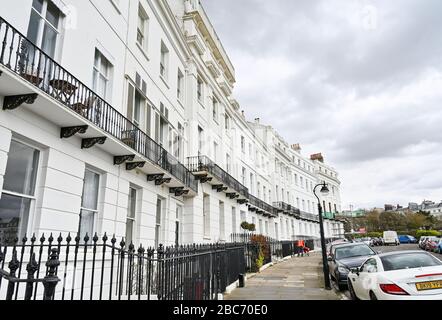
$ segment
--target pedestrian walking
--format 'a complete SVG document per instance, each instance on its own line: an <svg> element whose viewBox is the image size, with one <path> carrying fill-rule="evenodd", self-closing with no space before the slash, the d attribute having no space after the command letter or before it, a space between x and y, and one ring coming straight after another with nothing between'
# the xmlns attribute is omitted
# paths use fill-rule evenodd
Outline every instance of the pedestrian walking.
<svg viewBox="0 0 442 320"><path fill-rule="evenodd" d="M298 240L298 257L302 256L302 257L304 256L304 252L303 247L304 249L305 244L304 240Z"/></svg>

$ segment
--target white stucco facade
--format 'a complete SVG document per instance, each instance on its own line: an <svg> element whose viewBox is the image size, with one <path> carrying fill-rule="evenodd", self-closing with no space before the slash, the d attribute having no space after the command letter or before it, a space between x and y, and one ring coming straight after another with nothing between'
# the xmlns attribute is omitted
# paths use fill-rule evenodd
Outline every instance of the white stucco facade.
<svg viewBox="0 0 442 320"><path fill-rule="evenodd" d="M235 70L199 1L171 0L95 0L85 1L18 0L2 1L0 37L15 43L5 21L33 42L75 78L77 90L65 104L54 96L48 83L57 74L50 68L51 75L40 73L41 79L37 85L13 66L8 66L5 55L0 63L0 106L13 97L28 94L38 94L35 102L0 111L0 222L1 236L21 236L34 233L74 234L81 233L114 234L144 246L218 242L228 242L232 233L242 232L240 225L244 221L255 224L258 233L282 240L291 240L299 237L314 238L319 237L319 224L307 214L318 216L317 201L313 194L313 186L324 181L331 186L330 195L325 200L325 212L340 212L340 184L336 170L321 162L302 155L300 149L285 142L271 126L261 124L259 120L248 121L232 95L235 82ZM122 128L109 112L110 108L119 112L131 125L154 141L161 157L157 163L140 152L140 134L135 142L139 149L122 138L122 132L112 128ZM101 128L72 106L89 101L81 95L79 82L97 94L105 109L100 109ZM216 173L197 174L191 163L204 157L216 165ZM326 237L338 236L343 224L331 218L324 221ZM60 129L88 125L87 132L61 139ZM104 144L81 148L84 139L106 137ZM300 210L298 215L274 209L282 202ZM115 156L134 155L132 160L116 165ZM128 170L126 163L143 162L144 166ZM16 59L20 49L17 44L10 56ZM41 72L28 61L28 70ZM167 165L160 161L167 153ZM200 177L213 179L203 182Z"/></svg>

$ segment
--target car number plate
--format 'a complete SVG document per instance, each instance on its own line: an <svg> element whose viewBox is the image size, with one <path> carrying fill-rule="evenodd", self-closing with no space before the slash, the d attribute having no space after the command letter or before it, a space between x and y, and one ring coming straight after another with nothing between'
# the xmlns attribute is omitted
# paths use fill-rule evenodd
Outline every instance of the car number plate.
<svg viewBox="0 0 442 320"><path fill-rule="evenodd" d="M433 290L438 289L442 289L442 281L432 281L430 282L416 283L416 287L418 291Z"/></svg>

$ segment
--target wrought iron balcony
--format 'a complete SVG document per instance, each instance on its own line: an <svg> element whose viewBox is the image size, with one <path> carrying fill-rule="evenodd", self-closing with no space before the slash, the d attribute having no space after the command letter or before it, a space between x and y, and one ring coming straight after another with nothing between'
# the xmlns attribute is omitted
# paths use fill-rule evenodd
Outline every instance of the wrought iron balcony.
<svg viewBox="0 0 442 320"><path fill-rule="evenodd" d="M301 211L300 214L300 218L308 221L315 222L319 222L319 216L314 214L309 213Z"/></svg>
<svg viewBox="0 0 442 320"><path fill-rule="evenodd" d="M216 164L209 158L206 156L198 156L194 157L188 157L188 167L189 171L193 173L197 178L203 182L210 182L216 185L213 187L220 187L217 189L221 191L225 191L229 194L228 189L229 189L239 194L239 198L245 199L249 199L249 193L248 189L239 182L228 173ZM214 177L217 181L213 181ZM227 188L227 190L223 190L223 188ZM216 184L218 180L219 184Z"/></svg>
<svg viewBox="0 0 442 320"><path fill-rule="evenodd" d="M283 212L286 214L288 214L295 217L300 217L301 215L301 214L300 210L295 207L288 204L284 202L276 202L272 204L279 212Z"/></svg>
<svg viewBox="0 0 442 320"><path fill-rule="evenodd" d="M139 154L140 160L145 158L152 162L154 168L159 167L171 175L178 181L197 193L198 187L197 179L182 164L145 133L98 95L56 62L42 50L29 40L2 18L0 16L0 64L13 73L48 95L79 116L96 132L102 132L109 135ZM37 94L30 94L17 96L6 97L8 101L2 108L11 110L16 108L25 102L32 103L36 100ZM71 130L63 138L69 137L76 133L85 133L87 126L67 128ZM90 147L97 143L103 144L106 140L106 137L89 139L83 147ZM124 146L122 145L118 150L124 150Z"/></svg>
<svg viewBox="0 0 442 320"><path fill-rule="evenodd" d="M249 207L250 207L257 210L258 211L263 211L264 214L269 216L272 217L277 217L278 213L277 208L276 208L256 197L252 195L249 195Z"/></svg>

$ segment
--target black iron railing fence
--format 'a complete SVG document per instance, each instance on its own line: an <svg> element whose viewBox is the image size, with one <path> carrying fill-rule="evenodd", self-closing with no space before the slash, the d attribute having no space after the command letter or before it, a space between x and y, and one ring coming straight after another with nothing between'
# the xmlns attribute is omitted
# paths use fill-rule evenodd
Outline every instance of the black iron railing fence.
<svg viewBox="0 0 442 320"><path fill-rule="evenodd" d="M98 95L56 62L47 54L18 31L0 16L0 64L4 66L19 76L44 92L97 127L121 141L142 155L168 172L188 187L197 192L198 184L194 176L188 171L186 167L171 155L161 146Z"/></svg>
<svg viewBox="0 0 442 320"><path fill-rule="evenodd" d="M252 205L257 208L264 211L267 214L272 217L277 217L278 215L277 208L274 207L270 205L258 198L252 195L249 195L249 201L250 205Z"/></svg>
<svg viewBox="0 0 442 320"><path fill-rule="evenodd" d="M192 173L201 172L207 172L214 176L219 180L223 182L226 186L238 192L242 197L249 198L249 193L248 189L227 172L220 167L214 162L206 156L197 156L195 157L188 157L188 168Z"/></svg>
<svg viewBox="0 0 442 320"><path fill-rule="evenodd" d="M15 239L0 247L0 300L34 300L38 299L55 300L217 300L217 294L225 292L227 286L239 279L239 275L245 273L245 246L241 244L217 244L151 248L135 247L122 241L118 243L116 238L109 239L105 234L100 240L96 234L92 239L87 236L83 239L67 236L65 240L61 235L56 239L51 235L47 240L44 235L37 239L34 235L31 239L23 238L21 242Z"/></svg>

